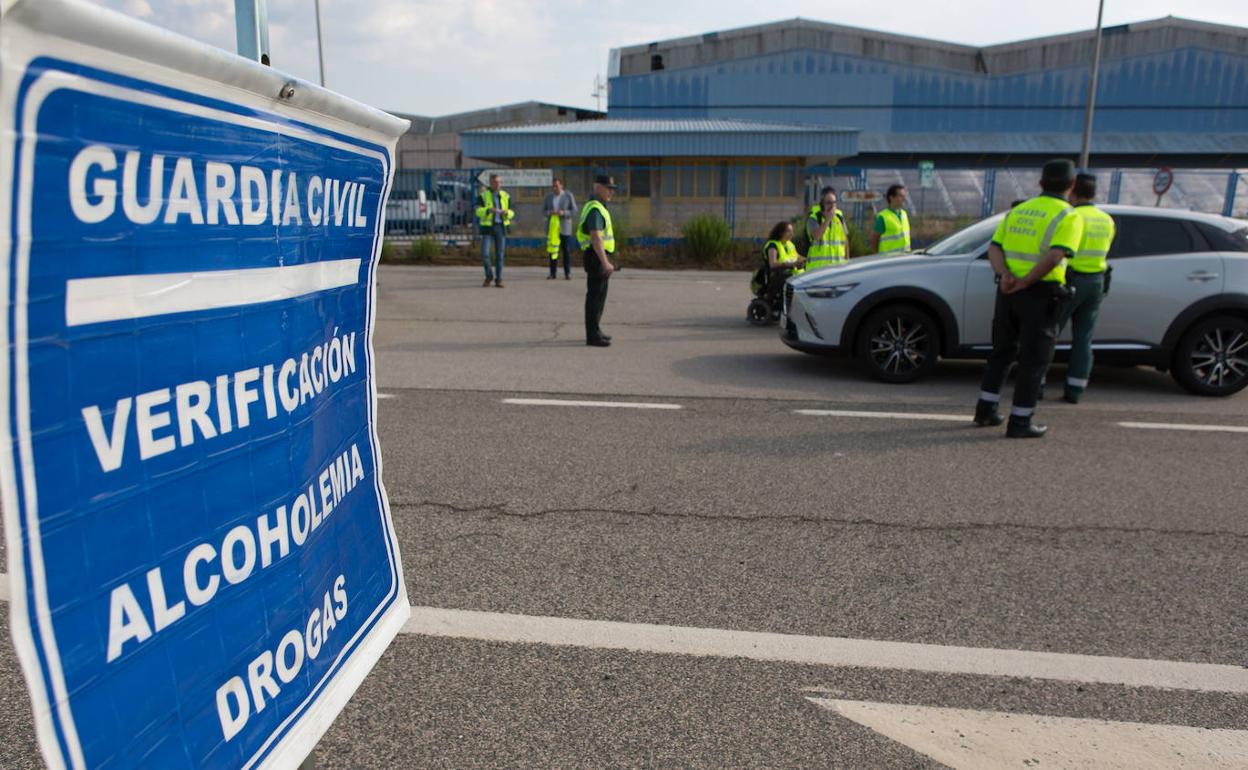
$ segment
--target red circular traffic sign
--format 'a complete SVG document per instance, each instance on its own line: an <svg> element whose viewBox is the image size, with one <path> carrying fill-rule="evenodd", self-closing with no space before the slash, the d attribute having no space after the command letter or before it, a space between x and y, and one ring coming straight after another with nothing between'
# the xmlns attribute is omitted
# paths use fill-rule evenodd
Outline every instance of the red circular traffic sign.
<svg viewBox="0 0 1248 770"><path fill-rule="evenodd" d="M1158 196L1164 195L1169 190L1173 183L1173 173L1171 169L1164 167L1158 170L1155 175L1153 181L1153 193Z"/></svg>

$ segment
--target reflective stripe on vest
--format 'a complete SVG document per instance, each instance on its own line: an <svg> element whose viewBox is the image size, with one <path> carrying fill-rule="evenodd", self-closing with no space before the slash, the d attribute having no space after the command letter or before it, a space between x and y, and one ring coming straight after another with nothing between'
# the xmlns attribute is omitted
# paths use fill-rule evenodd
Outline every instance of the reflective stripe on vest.
<svg viewBox="0 0 1248 770"><path fill-rule="evenodd" d="M1116 227L1111 216L1093 205L1089 204L1074 207L1074 212L1083 220L1084 230L1080 245L1074 257L1069 260L1069 268L1080 273L1104 273L1107 268L1107 255L1115 235Z"/></svg>
<svg viewBox="0 0 1248 770"><path fill-rule="evenodd" d="M552 260L558 260L561 242L560 236L561 224L559 215L555 214L550 216L548 222L548 229L547 248L548 254Z"/></svg>
<svg viewBox="0 0 1248 770"><path fill-rule="evenodd" d="M483 205L477 208L475 212L479 223L483 227L490 227L494 225L494 215L493 210L495 206L492 189L486 189L480 194ZM510 194L504 190L500 190L498 208L504 209L504 226L509 227L515 214L510 209Z"/></svg>
<svg viewBox="0 0 1248 770"><path fill-rule="evenodd" d="M592 242L589 234L583 231L589 214L593 210L598 210L603 217L605 229L602 233L603 248L606 254L613 254L615 250L615 243L611 216L608 210L600 201L590 199L582 209L576 233L579 247L583 251L591 248Z"/></svg>
<svg viewBox="0 0 1248 770"><path fill-rule="evenodd" d="M879 214L883 219L885 229L879 240L879 253L888 254L908 252L911 246L910 233L910 225L907 212L903 209L896 211L887 208Z"/></svg>
<svg viewBox="0 0 1248 770"><path fill-rule="evenodd" d="M820 207L816 205L810 211L806 224L806 231L810 243L806 266L808 270L847 262L846 249L846 232L841 211L836 208L833 213L831 223L824 231L822 237L817 240L813 237L811 221L816 220L820 212Z"/></svg>
<svg viewBox="0 0 1248 770"><path fill-rule="evenodd" d="M1058 226L1068 216L1072 215L1073 209L1065 200L1049 196L1038 196L1021 204L1006 215L1006 234L1001 245L1005 255L1007 268L1017 277L1022 278L1029 274L1037 262L1050 251L1052 241ZM1066 259L1063 259L1056 267L1043 277L1042 281L1065 284ZM1026 218L1035 227L1026 227L1019 220Z"/></svg>
<svg viewBox="0 0 1248 770"><path fill-rule="evenodd" d="M764 259L769 261L768 250L774 247L777 253L777 264L787 264L796 262L798 257L796 246L792 241L784 242L770 240L763 246L763 253Z"/></svg>

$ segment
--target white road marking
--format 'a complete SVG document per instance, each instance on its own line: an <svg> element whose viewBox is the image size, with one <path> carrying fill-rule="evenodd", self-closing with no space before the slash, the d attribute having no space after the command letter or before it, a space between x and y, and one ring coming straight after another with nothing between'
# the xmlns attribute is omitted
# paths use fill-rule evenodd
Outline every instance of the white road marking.
<svg viewBox="0 0 1248 770"><path fill-rule="evenodd" d="M1117 422L1120 427L1135 429L1208 432L1248 433L1248 427L1240 426L1217 425L1137 422Z"/></svg>
<svg viewBox="0 0 1248 770"><path fill-rule="evenodd" d="M66 323L70 326L142 318L167 314L242 306L288 299L355 284L359 281L361 260L356 258L274 267L157 274L126 275L68 280L66 288Z"/></svg>
<svg viewBox="0 0 1248 770"><path fill-rule="evenodd" d="M411 617L403 629L405 633L504 642L625 650L650 653L753 659L801 664L1027 678L1212 692L1248 693L1248 669L1240 666L1001 649L961 647L845 638L809 636L519 615L413 606Z"/></svg>
<svg viewBox="0 0 1248 770"><path fill-rule="evenodd" d="M386 393L382 393L378 392L378 400L385 399L390 399L395 397L395 394Z"/></svg>
<svg viewBox="0 0 1248 770"><path fill-rule="evenodd" d="M522 398L506 398L501 400L501 403L515 405L548 406L579 407L622 408L668 410L678 410L683 409L682 405L666 403L595 401L548 399Z"/></svg>
<svg viewBox="0 0 1248 770"><path fill-rule="evenodd" d="M996 770L1000 768L1093 768L1109 770L1159 770L1166 768L1217 770L1248 767L1248 731L1123 722L867 702L810 698L812 702L865 726L932 759L957 770Z"/></svg>
<svg viewBox="0 0 1248 770"><path fill-rule="evenodd" d="M884 419L942 421L969 423L973 420L971 414L909 413L841 410L797 409L793 413L808 416L817 416Z"/></svg>
<svg viewBox="0 0 1248 770"><path fill-rule="evenodd" d="M401 633L502 642L634 651L648 653L749 659L801 664L1026 678L1220 693L1248 693L1248 668L1231 665L939 645L832 637L826 637L511 614L415 606ZM0 572L0 600L9 600L9 575Z"/></svg>

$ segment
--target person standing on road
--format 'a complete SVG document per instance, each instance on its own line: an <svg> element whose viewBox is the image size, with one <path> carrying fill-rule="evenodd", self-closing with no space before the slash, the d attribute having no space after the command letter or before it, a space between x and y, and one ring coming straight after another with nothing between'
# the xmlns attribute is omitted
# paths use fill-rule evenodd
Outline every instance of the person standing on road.
<svg viewBox="0 0 1248 770"><path fill-rule="evenodd" d="M837 207L837 194L833 187L824 187L820 194L820 202L811 208L805 226L809 244L806 265L807 270L816 269L846 263L851 255L848 242L848 231L843 214Z"/></svg>
<svg viewBox="0 0 1248 770"><path fill-rule="evenodd" d="M904 206L908 198L907 190L903 185L895 184L888 188L886 195L887 207L876 216L873 231L870 236L871 252L885 255L905 253L911 251L910 224Z"/></svg>
<svg viewBox="0 0 1248 770"><path fill-rule="evenodd" d="M571 192L564 189L562 180L556 178L552 183L552 192L547 194L544 205L544 211L548 218L548 247L558 247L555 251L550 252L549 280L557 279L558 260L562 259L565 280L571 280L571 260L573 249L574 232L576 223L573 218L577 211L576 199Z"/></svg>
<svg viewBox="0 0 1248 770"><path fill-rule="evenodd" d="M1078 174L1071 199L1075 212L1083 222L1083 235L1079 246L1068 265L1067 283L1074 291L1074 298L1065 305L1059 324L1059 333L1068 323L1072 323L1072 344L1063 399L1072 404L1078 403L1088 385L1093 365L1092 338L1100 308L1109 286L1109 271L1107 256L1116 232L1113 217L1093 205L1097 190L1096 176L1089 174Z"/></svg>
<svg viewBox="0 0 1248 770"><path fill-rule="evenodd" d="M489 186L478 195L475 212L482 240L481 251L485 277L484 286L503 287L502 276L506 245L506 231L511 225L515 213L510 208L510 195L501 189L501 178L496 173L489 177ZM490 256L491 245L494 253L492 265Z"/></svg>
<svg viewBox="0 0 1248 770"><path fill-rule="evenodd" d="M610 345L611 337L603 333L600 326L607 296L610 276L616 268L610 260L616 250L611 216L606 204L610 202L616 186L611 176L595 176L593 195L581 210L576 233L579 247L582 251L587 280L585 307L586 345L605 348Z"/></svg>
<svg viewBox="0 0 1248 770"><path fill-rule="evenodd" d="M1075 184L1074 165L1068 160L1053 160L1044 165L1040 183L1042 194L1026 201L1006 214L997 228L987 255L999 283L993 322L993 350L984 375L974 417L975 425L996 427L1004 421L999 412L1000 392L1012 362L1019 360L1013 402L1006 434L1008 438L1039 438L1048 430L1032 422L1042 380L1052 355L1063 305L1069 294L1066 288L1066 260L1075 254L1082 240L1083 222L1065 198Z"/></svg>

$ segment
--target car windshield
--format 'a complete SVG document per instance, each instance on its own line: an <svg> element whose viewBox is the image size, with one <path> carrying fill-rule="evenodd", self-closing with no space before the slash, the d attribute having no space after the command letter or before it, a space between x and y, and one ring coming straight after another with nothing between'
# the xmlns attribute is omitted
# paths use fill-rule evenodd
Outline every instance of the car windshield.
<svg viewBox="0 0 1248 770"><path fill-rule="evenodd" d="M1000 220L1003 215L998 214L970 226L939 241L927 249L925 253L931 255L938 256L968 254L973 253L987 247Z"/></svg>

